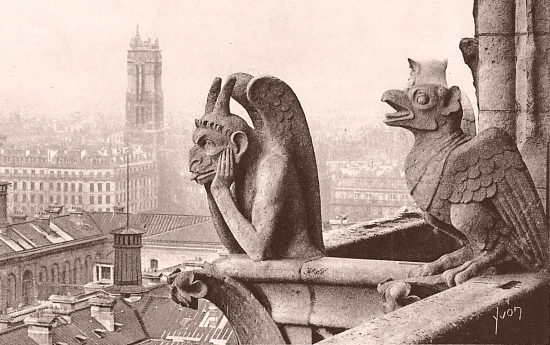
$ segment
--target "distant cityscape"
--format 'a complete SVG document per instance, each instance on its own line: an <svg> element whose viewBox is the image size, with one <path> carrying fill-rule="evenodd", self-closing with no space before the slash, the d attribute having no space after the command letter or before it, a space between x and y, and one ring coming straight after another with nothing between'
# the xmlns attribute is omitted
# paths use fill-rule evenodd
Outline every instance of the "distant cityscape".
<svg viewBox="0 0 550 345"><path fill-rule="evenodd" d="M187 148L191 145L192 121L165 121L162 86L162 59L159 40L142 39L138 29L131 40L127 57L126 118L111 114L68 114L55 120L31 116L18 112L3 115L7 120L0 124L0 307L0 339L3 344L84 344L91 337L99 344L158 344L162 343L235 344L236 338L226 318L211 304L202 300L197 312L180 308L171 301L166 279L175 269L192 270L227 254L218 238L209 215L204 188L189 180ZM324 230L391 215L413 205L404 180L403 161L412 139L405 132L384 128L381 124L355 128L340 127L312 121L311 128L319 172ZM162 326L155 320L164 309Z"/></svg>

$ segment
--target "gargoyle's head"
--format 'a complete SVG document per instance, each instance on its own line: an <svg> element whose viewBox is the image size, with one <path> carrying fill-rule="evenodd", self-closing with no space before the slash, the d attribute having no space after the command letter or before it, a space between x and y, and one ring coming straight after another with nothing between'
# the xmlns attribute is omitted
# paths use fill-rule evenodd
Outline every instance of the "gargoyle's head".
<svg viewBox="0 0 550 345"><path fill-rule="evenodd" d="M236 83L244 83L248 80L237 80L237 77L230 77L221 88L221 78L216 78L213 82L208 95L205 111L205 115L199 120L195 120L196 128L193 134L192 138L194 145L190 150L189 159L189 167L193 180L200 184L205 184L209 183L214 179L218 160L222 152L230 145L235 155L235 163L238 164L244 154L247 150L249 137L252 130L248 124L240 117L230 113L229 108L230 98Z"/></svg>
<svg viewBox="0 0 550 345"><path fill-rule="evenodd" d="M386 114L384 122L390 126L404 127L411 130L430 131L436 131L447 125L459 128L462 115L460 97L461 93L459 88L455 86L447 88L445 77L446 62L432 60L424 63L419 63L409 58L409 66L411 70L408 87L403 90L388 90L382 96L381 100L394 108L396 112Z"/></svg>

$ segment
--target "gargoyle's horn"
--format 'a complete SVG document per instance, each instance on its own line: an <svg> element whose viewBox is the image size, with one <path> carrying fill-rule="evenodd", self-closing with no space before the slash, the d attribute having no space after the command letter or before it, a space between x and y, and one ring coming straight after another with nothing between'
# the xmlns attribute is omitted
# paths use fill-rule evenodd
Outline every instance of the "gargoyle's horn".
<svg viewBox="0 0 550 345"><path fill-rule="evenodd" d="M216 104L216 110L222 111L220 115L226 116L230 114L229 104L231 95L233 91L234 86L236 82L236 77L231 77L225 82L219 95Z"/></svg>
<svg viewBox="0 0 550 345"><path fill-rule="evenodd" d="M205 109L205 114L211 113L214 109L215 104L221 89L221 78L217 77L213 80L213 81L211 86L207 97L207 101Z"/></svg>

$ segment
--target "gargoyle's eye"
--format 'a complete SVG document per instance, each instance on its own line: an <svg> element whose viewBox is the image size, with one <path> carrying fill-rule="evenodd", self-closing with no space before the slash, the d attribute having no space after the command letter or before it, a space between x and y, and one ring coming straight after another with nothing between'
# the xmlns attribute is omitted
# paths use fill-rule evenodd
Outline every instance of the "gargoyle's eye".
<svg viewBox="0 0 550 345"><path fill-rule="evenodd" d="M206 139L203 144L203 147L208 150L211 149L215 148L215 146L214 142L210 139Z"/></svg>
<svg viewBox="0 0 550 345"><path fill-rule="evenodd" d="M428 104L430 100L428 95L424 93L419 93L416 97L415 101L419 104L422 105L426 105Z"/></svg>

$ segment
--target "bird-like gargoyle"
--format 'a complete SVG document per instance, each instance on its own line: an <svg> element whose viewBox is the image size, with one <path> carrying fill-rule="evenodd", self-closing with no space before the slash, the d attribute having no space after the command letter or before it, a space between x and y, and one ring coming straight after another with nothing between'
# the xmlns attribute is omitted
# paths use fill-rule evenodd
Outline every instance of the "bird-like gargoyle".
<svg viewBox="0 0 550 345"><path fill-rule="evenodd" d="M408 87L403 90L388 90L383 95L381 99L397 111L387 114L384 122L388 125L406 128L414 134L415 139L413 147L407 157L405 166L407 182L414 200L424 212L428 223L458 240L463 244L462 248L410 272L410 277L441 274L449 286L461 283L475 276L494 270L503 264L513 261L525 269L532 271L548 268L548 229L543 208L531 177L513 140L505 131L498 128L487 129L473 137L467 136L460 128L462 113L460 88L454 86L447 88L445 72L446 62L437 61L417 62L409 59L411 74Z"/></svg>
<svg viewBox="0 0 550 345"><path fill-rule="evenodd" d="M215 79L209 92L204 116L196 122L196 129L193 134L194 145L190 152L190 170L196 182L205 186L210 209L215 227L222 242L231 253L245 253L253 260L288 258L309 258L323 255L324 251L322 236L318 175L311 137L301 105L291 88L281 80L268 76L254 78L247 74L240 73L229 76L222 87L221 79ZM229 104L232 96L248 113L252 121L253 129L240 117L230 113Z"/></svg>

